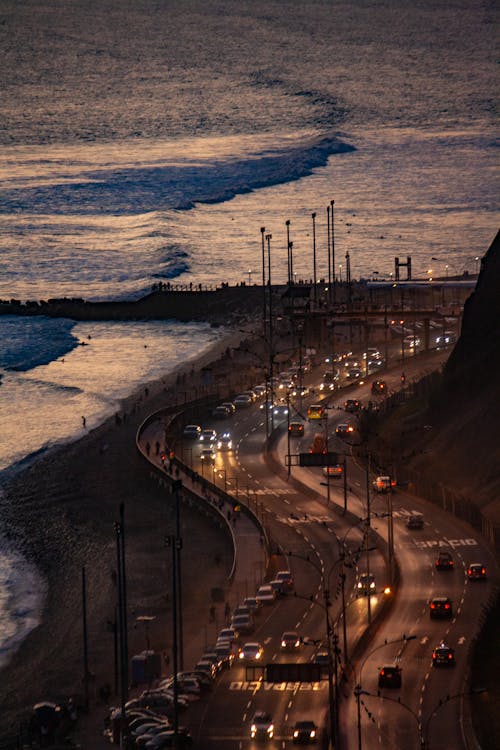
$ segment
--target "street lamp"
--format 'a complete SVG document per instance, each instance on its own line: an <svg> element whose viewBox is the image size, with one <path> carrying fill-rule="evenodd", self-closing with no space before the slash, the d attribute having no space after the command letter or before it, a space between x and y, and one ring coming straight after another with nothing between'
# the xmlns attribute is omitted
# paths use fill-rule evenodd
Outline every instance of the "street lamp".
<svg viewBox="0 0 500 750"><path fill-rule="evenodd" d="M265 337L266 325L266 289L265 266L265 227L261 227L262 255L262 277L263 299L263 334Z"/></svg>
<svg viewBox="0 0 500 750"><path fill-rule="evenodd" d="M317 294L316 271L316 232L315 225L316 211L311 214L312 218L313 232L313 295L315 306L317 303Z"/></svg>

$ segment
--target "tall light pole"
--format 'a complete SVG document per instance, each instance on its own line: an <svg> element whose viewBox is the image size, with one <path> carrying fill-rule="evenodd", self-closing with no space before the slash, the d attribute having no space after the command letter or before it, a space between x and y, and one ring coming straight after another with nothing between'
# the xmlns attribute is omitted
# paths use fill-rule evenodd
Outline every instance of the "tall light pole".
<svg viewBox="0 0 500 750"><path fill-rule="evenodd" d="M291 251L290 244L290 220L286 220L285 225L286 223L287 243L287 265L288 285L290 286L292 279L291 262L290 249Z"/></svg>
<svg viewBox="0 0 500 750"><path fill-rule="evenodd" d="M271 404L271 432L274 432L274 395L273 372L273 329L272 306L272 292L271 269L271 255L270 242L272 238L272 234L269 233L264 236L267 242L268 270L269 302L269 368L270 382Z"/></svg>
<svg viewBox="0 0 500 750"><path fill-rule="evenodd" d="M262 253L262 278L263 300L263 334L265 337L266 325L266 289L265 266L265 227L261 227Z"/></svg>
<svg viewBox="0 0 500 750"><path fill-rule="evenodd" d="M316 268L316 234L315 225L316 211L311 214L312 218L313 232L313 297L315 305L316 307L317 303L317 292L316 273L317 275Z"/></svg>
<svg viewBox="0 0 500 750"><path fill-rule="evenodd" d="M330 216L330 206L327 206L327 244L328 266L328 279L329 297L331 303L331 286L332 282L331 273L331 256L330 252L331 242Z"/></svg>
<svg viewBox="0 0 500 750"><path fill-rule="evenodd" d="M335 302L335 245L334 222L334 200L330 200L331 214L331 263L332 275L333 277L331 282L333 286L332 291L332 301Z"/></svg>

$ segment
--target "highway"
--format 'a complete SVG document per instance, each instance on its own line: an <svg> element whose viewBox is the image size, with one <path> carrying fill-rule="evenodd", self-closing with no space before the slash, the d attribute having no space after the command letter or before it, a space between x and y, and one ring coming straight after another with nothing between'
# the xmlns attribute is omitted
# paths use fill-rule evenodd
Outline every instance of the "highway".
<svg viewBox="0 0 500 750"><path fill-rule="evenodd" d="M344 499L343 480L329 478L329 489L321 468L287 467L286 453L307 452L318 429L317 423L305 421L304 437L288 439L288 417L282 413L277 418L271 456L264 455L265 435L264 412L256 404L238 411L230 420L202 425L222 431L230 429L233 439L233 451L217 455L214 478L256 510L265 525L271 548L270 569L291 569L295 590L262 608L255 621L255 631L239 640L259 641L264 648L263 663L313 660L316 650L327 650L328 622L333 623L336 658L332 676L340 700L330 715L331 698L327 679L314 683L265 683L260 672L238 663L222 674L210 696L189 709L197 748L260 748L263 743L250 739L251 720L256 711L265 710L273 717L274 737L266 741L269 748L290 748L295 721L311 718L320 729L317 742L321 746L330 728L338 722L337 748L417 748L458 750L468 747L465 693L469 650L480 623L480 614L499 578L493 557L481 536L453 516L397 488L391 495L377 494L367 490L367 471L351 456L351 445L357 436L342 441L334 432L340 422L356 423L356 416L343 411L345 398L376 401L369 388L376 375L346 392L340 390L323 400L328 406L328 448L346 456L347 492ZM429 599L435 596L450 596L454 611L452 619L430 620ZM379 668L396 663L403 670L401 688L378 688ZM455 650L456 666L432 667L432 649L443 641ZM281 635L286 630L296 630L305 642L292 654L280 649ZM465 572L470 561L485 563L490 574L487 581L469 581ZM374 574L377 592L370 597L356 595L360 573ZM434 563L438 548L450 550L455 561L454 571L436 571ZM424 513L424 529L407 529L407 517L414 512ZM391 390L400 387L399 369L382 375ZM386 546L392 512L395 559L390 561ZM260 582L258 575L244 587L240 599L253 595ZM358 648L357 643L371 622L370 637ZM418 372L418 357L407 365L409 373ZM318 390L301 405L318 401ZM384 605L387 613L380 622L377 615ZM393 587L392 571L400 573ZM292 404L290 419L296 418Z"/></svg>

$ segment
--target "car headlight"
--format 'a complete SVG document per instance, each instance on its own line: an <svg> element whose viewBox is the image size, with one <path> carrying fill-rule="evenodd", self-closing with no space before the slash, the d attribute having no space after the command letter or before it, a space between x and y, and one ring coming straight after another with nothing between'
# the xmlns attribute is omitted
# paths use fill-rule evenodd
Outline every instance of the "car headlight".
<svg viewBox="0 0 500 750"><path fill-rule="evenodd" d="M239 654L239 658L242 659L244 658L244 655L241 651Z"/></svg>
<svg viewBox="0 0 500 750"><path fill-rule="evenodd" d="M274 726L272 724L268 727L267 732L270 737L272 737L274 732Z"/></svg>
<svg viewBox="0 0 500 750"><path fill-rule="evenodd" d="M310 735L310 739L315 738L316 734L316 732L313 728L313 730L311 730Z"/></svg>
<svg viewBox="0 0 500 750"><path fill-rule="evenodd" d="M357 585L358 588L362 588L362 583L360 580Z"/></svg>
<svg viewBox="0 0 500 750"><path fill-rule="evenodd" d="M293 733L293 738L298 738L299 734L298 730L295 730Z"/></svg>

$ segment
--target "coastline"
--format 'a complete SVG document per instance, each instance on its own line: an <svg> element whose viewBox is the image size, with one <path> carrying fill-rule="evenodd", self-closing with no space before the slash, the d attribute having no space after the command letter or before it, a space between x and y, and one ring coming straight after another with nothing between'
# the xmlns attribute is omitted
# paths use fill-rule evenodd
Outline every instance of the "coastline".
<svg viewBox="0 0 500 750"><path fill-rule="evenodd" d="M162 540L173 518L163 493L149 482L147 467L135 447L136 429L146 416L170 402L171 407L188 400L191 392L198 395L217 385L212 371L228 368L224 356L230 346L237 346L246 334L230 330L197 358L181 364L163 377L142 386L121 402L121 410L77 441L51 450L30 466L8 478L0 502L0 512L8 543L36 566L47 587L41 620L2 669L0 737L16 733L19 719L40 699L60 700L82 693L81 575L85 567L90 671L95 675L94 688L113 684L113 635L108 624L114 620L116 550L114 530L120 503L124 502L130 611L138 615L148 613L156 618L150 629L151 647L161 651L168 647L168 593L168 569ZM198 608L205 598L208 606L211 588L223 586L231 555L227 538L211 522L186 507L182 521L188 530L185 547L185 606ZM144 649L144 635L130 625L130 654ZM222 561L218 567L213 565L214 555ZM182 381L182 395L177 386Z"/></svg>

